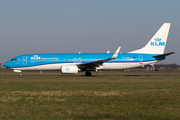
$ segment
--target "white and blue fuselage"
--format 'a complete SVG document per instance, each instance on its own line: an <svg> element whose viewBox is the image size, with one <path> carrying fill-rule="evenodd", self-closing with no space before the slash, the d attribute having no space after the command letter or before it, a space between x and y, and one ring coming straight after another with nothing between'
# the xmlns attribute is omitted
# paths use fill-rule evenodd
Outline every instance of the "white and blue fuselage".
<svg viewBox="0 0 180 120"><path fill-rule="evenodd" d="M68 53L70 54L33 54L21 55L13 58L9 61L4 64L6 67L17 70L61 70L61 66L66 65L77 65L92 62L100 60L104 60L111 57L114 54L110 53L82 53L78 54L72 53ZM164 60L165 58L164 56L159 58L152 57L158 54L147 54L127 53L119 53L116 59L110 60L105 62L101 65L101 69L125 69L143 66L146 65L155 63L161 60Z"/></svg>

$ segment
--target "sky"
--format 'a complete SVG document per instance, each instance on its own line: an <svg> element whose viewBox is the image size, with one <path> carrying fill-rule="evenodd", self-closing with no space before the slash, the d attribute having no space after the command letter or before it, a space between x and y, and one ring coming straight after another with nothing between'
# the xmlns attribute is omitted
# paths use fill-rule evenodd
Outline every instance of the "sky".
<svg viewBox="0 0 180 120"><path fill-rule="evenodd" d="M174 62L180 65L180 48L179 50L180 42L179 38L180 32L180 7L179 9L180 1L178 0L28 0L1 0L0 3L0 61L5 62L16 56L24 54L45 53L77 53L80 51L83 53L105 53L109 50L113 53L121 45L121 52L126 53L141 48L146 45L146 44L162 25L165 22L171 23L171 26L165 51L165 53L176 51L176 53L168 57L160 63L170 64Z"/></svg>

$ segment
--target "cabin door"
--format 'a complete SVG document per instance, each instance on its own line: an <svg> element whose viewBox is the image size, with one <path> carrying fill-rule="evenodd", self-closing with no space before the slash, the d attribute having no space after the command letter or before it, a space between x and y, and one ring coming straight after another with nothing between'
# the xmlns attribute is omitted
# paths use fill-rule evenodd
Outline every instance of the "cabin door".
<svg viewBox="0 0 180 120"><path fill-rule="evenodd" d="M23 65L27 65L27 56L23 56L22 59L22 63Z"/></svg>
<svg viewBox="0 0 180 120"><path fill-rule="evenodd" d="M141 55L139 55L139 64L143 64L143 56Z"/></svg>

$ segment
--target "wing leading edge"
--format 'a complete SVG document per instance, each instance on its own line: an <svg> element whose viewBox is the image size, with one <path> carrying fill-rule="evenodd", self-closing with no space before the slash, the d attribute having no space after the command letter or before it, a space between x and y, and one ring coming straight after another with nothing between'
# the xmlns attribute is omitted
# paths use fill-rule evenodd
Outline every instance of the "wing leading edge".
<svg viewBox="0 0 180 120"><path fill-rule="evenodd" d="M96 68L101 66L104 62L115 59L117 58L118 54L120 51L121 47L118 47L118 48L115 52L111 57L111 58L106 59L102 60L95 61L81 64L76 65L79 66L77 67L83 70L89 70L94 69L92 70L96 69Z"/></svg>

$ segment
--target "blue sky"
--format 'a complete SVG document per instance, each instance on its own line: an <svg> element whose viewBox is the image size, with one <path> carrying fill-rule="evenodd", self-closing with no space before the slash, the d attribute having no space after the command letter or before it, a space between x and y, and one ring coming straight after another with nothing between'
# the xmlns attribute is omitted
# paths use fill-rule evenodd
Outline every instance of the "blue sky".
<svg viewBox="0 0 180 120"><path fill-rule="evenodd" d="M138 49L144 46L151 38L161 26L165 22L171 22L171 27L165 52L169 52L176 51L176 54L172 55L160 63L174 63L180 64L180 51L179 47L180 43L179 37L180 33L180 8L179 10L180 0L153 0L149 1L141 0L69 0L33 0L29 1L19 0L4 0L0 2L0 17L1 15L0 24L0 61L4 62L18 55L34 53L76 53L80 51L83 53L103 53L109 51L114 52L118 46L121 46L121 52L127 52Z"/></svg>

